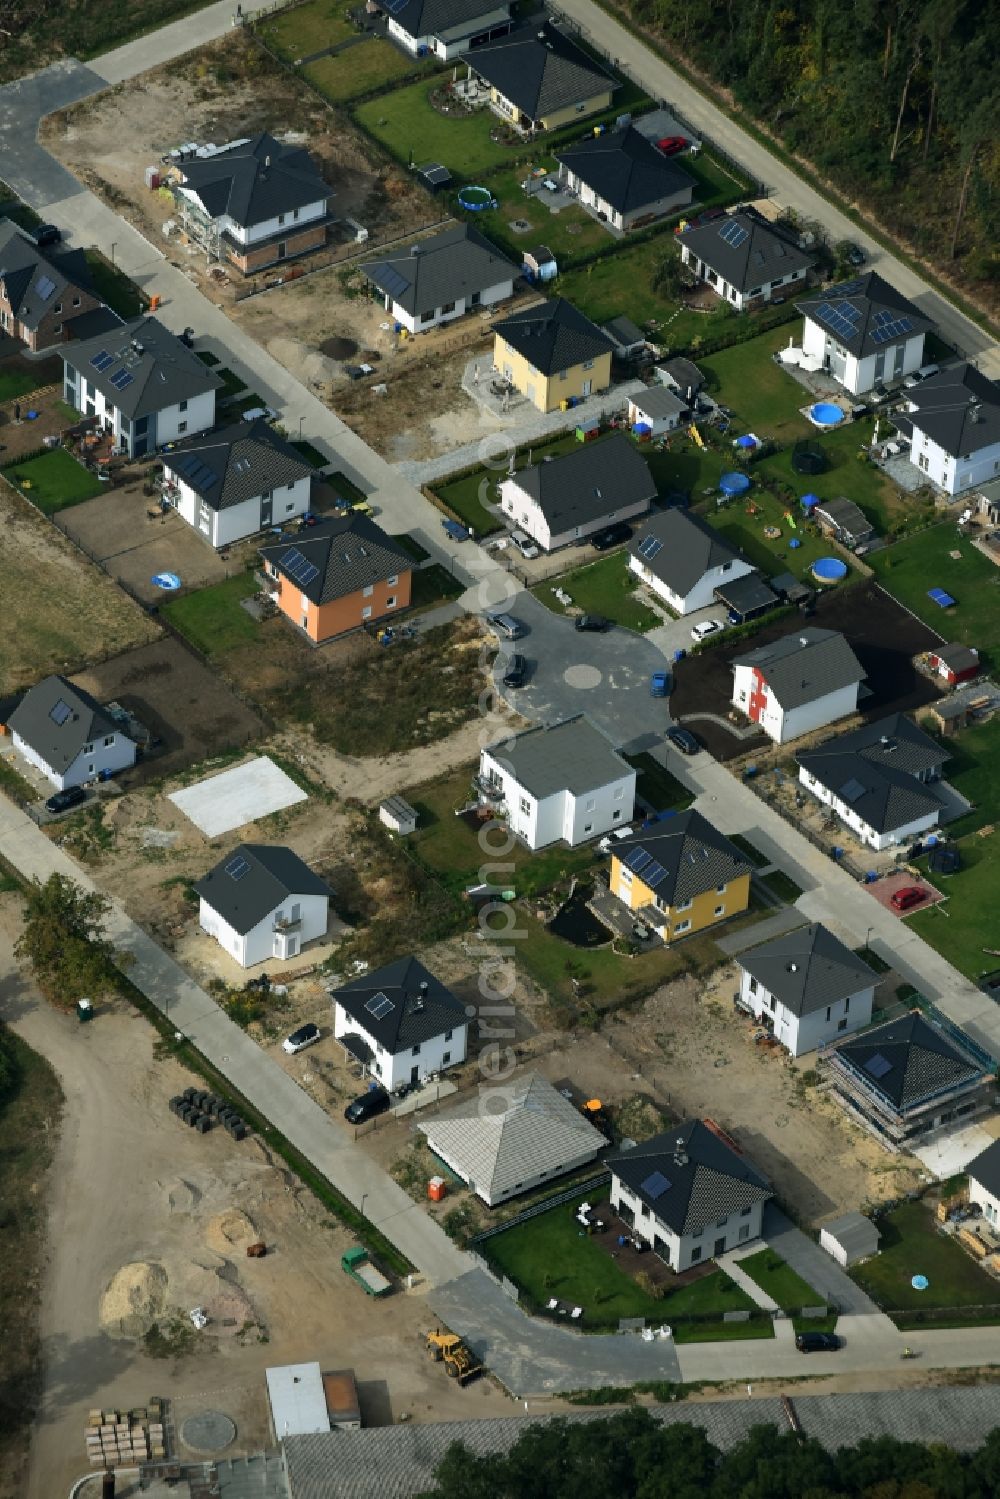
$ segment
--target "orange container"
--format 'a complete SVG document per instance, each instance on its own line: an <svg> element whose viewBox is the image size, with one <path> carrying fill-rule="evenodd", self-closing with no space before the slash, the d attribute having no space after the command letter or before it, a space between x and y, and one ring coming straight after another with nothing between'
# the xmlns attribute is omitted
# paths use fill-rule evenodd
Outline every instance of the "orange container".
<svg viewBox="0 0 1000 1499"><path fill-rule="evenodd" d="M438 1177L430 1178L428 1185L428 1195L429 1199L436 1202L440 1202L446 1196L447 1185L445 1179Z"/></svg>

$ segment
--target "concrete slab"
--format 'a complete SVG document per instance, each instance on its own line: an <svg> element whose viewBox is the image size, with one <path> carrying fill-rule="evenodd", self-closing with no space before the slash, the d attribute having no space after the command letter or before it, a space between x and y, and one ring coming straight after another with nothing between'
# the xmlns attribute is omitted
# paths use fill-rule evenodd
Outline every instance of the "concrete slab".
<svg viewBox="0 0 1000 1499"><path fill-rule="evenodd" d="M213 837L306 800L308 795L283 771L267 757L259 757L247 763L209 778L170 795L169 799L208 837Z"/></svg>
<svg viewBox="0 0 1000 1499"><path fill-rule="evenodd" d="M934 1176L943 1180L962 1172L970 1161L994 1142L994 1138L982 1124L975 1123L944 1135L917 1148L913 1152Z"/></svg>

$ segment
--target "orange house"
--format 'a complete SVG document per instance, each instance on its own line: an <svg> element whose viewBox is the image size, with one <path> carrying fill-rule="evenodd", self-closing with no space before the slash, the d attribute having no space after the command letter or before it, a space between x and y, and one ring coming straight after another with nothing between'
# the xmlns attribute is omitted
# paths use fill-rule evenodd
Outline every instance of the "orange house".
<svg viewBox="0 0 1000 1499"><path fill-rule="evenodd" d="M261 549L266 590L283 614L316 645L381 620L386 620L406 609L411 601L412 557L390 536L363 514L352 512L343 518L328 520L294 537Z"/></svg>

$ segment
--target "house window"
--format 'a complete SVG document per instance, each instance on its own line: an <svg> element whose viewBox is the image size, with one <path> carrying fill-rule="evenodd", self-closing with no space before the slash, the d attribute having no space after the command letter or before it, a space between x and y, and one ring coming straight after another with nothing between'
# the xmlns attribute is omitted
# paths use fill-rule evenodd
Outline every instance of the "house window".
<svg viewBox="0 0 1000 1499"><path fill-rule="evenodd" d="M831 1006L827 1006L825 1018L828 1023L831 1019Z"/></svg>
<svg viewBox="0 0 1000 1499"><path fill-rule="evenodd" d="M295 208L292 213L293 220L297 220L299 216L299 209Z"/></svg>
<svg viewBox="0 0 1000 1499"><path fill-rule="evenodd" d="M621 809L613 809L613 820L618 821L621 817Z"/></svg>
<svg viewBox="0 0 1000 1499"><path fill-rule="evenodd" d="M751 1211L751 1206L745 1206L741 1211L741 1216L748 1216Z"/></svg>
<svg viewBox="0 0 1000 1499"><path fill-rule="evenodd" d="M287 216L283 213L277 215L277 221L279 226L284 225Z"/></svg>
<svg viewBox="0 0 1000 1499"><path fill-rule="evenodd" d="M419 1042L413 1046L411 1055L415 1056L419 1055L421 1050L421 1046Z"/></svg>
<svg viewBox="0 0 1000 1499"><path fill-rule="evenodd" d="M444 1035L444 1040L447 1042L451 1041L453 1036L453 1029L448 1029Z"/></svg>
<svg viewBox="0 0 1000 1499"><path fill-rule="evenodd" d="M613 795L613 799L620 800L624 797L624 787L619 786L614 789Z"/></svg>
<svg viewBox="0 0 1000 1499"><path fill-rule="evenodd" d="M366 620L371 618L373 612L371 606L364 606L362 609L362 619Z"/></svg>
<svg viewBox="0 0 1000 1499"><path fill-rule="evenodd" d="M749 1224L745 1224L740 1226L738 1234L738 1242L744 1242L749 1238L750 1228Z"/></svg>
<svg viewBox="0 0 1000 1499"><path fill-rule="evenodd" d="M188 407L188 402L186 398L178 403L178 408L180 412L186 411Z"/></svg>
<svg viewBox="0 0 1000 1499"><path fill-rule="evenodd" d="M716 1225L718 1229L723 1229L727 1226L728 1220L728 1216L717 1221L717 1225Z"/></svg>
<svg viewBox="0 0 1000 1499"><path fill-rule="evenodd" d="M848 1022L847 1018L845 1017L838 1022L838 1031L842 1031L846 1030Z"/></svg>
<svg viewBox="0 0 1000 1499"><path fill-rule="evenodd" d="M386 586L391 588L398 584L398 575L391 575L386 580Z"/></svg>
<svg viewBox="0 0 1000 1499"><path fill-rule="evenodd" d="M178 433L183 433L187 431L188 425L189 424L185 421L177 423L177 429Z"/></svg>
<svg viewBox="0 0 1000 1499"><path fill-rule="evenodd" d="M442 305L441 312L442 317L454 311L456 306L455 301Z"/></svg>
<svg viewBox="0 0 1000 1499"><path fill-rule="evenodd" d="M531 807L530 799L523 797L519 798L519 808L521 812L526 815L530 813Z"/></svg>
<svg viewBox="0 0 1000 1499"><path fill-rule="evenodd" d="M397 602L396 598L394 595L387 598L385 606L387 609L391 609L395 607Z"/></svg>
<svg viewBox="0 0 1000 1499"><path fill-rule="evenodd" d="M702 1256L702 1250L701 1246L693 1246L691 1253L691 1263L694 1263L700 1260Z"/></svg>
<svg viewBox="0 0 1000 1499"><path fill-rule="evenodd" d="M373 585L369 585L364 587L362 591L363 597L369 598L373 596Z"/></svg>
<svg viewBox="0 0 1000 1499"><path fill-rule="evenodd" d="M721 895L725 893L728 886L724 883L716 887L716 893Z"/></svg>
<svg viewBox="0 0 1000 1499"><path fill-rule="evenodd" d="M690 929L691 924L690 919L685 919L685 920L677 924L675 928L675 933L678 934L682 933Z"/></svg>
<svg viewBox="0 0 1000 1499"><path fill-rule="evenodd" d="M596 804L595 798L588 798L586 802L585 809L587 812L591 812L595 810Z"/></svg>
<svg viewBox="0 0 1000 1499"><path fill-rule="evenodd" d="M53 311L56 314L61 314L62 310L62 302L57 302L59 303L54 304Z"/></svg>
<svg viewBox="0 0 1000 1499"><path fill-rule="evenodd" d="M81 300L80 296L75 296L72 301L72 305L75 307L79 307L81 304Z"/></svg>
<svg viewBox="0 0 1000 1499"><path fill-rule="evenodd" d="M448 1065L451 1061L451 1052L444 1052L442 1058L442 1065Z"/></svg>
<svg viewBox="0 0 1000 1499"><path fill-rule="evenodd" d="M592 370L594 366L594 362L592 359L583 362L582 368L586 371Z"/></svg>
<svg viewBox="0 0 1000 1499"><path fill-rule="evenodd" d="M675 909L679 912L691 909L692 905L692 900L690 898L677 904Z"/></svg>
<svg viewBox="0 0 1000 1499"><path fill-rule="evenodd" d="M61 322L54 325L54 333L61 333L63 326Z"/></svg>
<svg viewBox="0 0 1000 1499"><path fill-rule="evenodd" d="M293 480L286 486L289 491L293 490L296 486L297 481Z"/></svg>
<svg viewBox="0 0 1000 1499"><path fill-rule="evenodd" d="M845 1000L845 1014L849 1013L850 1003L850 995Z"/></svg>
<svg viewBox="0 0 1000 1499"><path fill-rule="evenodd" d="M111 735L104 738L103 743L105 747L112 747L115 743L115 735Z"/></svg>
<svg viewBox="0 0 1000 1499"><path fill-rule="evenodd" d="M89 755L93 753L94 747L93 743L88 743L83 746L83 755Z"/></svg>
<svg viewBox="0 0 1000 1499"><path fill-rule="evenodd" d="M589 823L584 825L584 833L591 833L593 829L593 823Z"/></svg>
<svg viewBox="0 0 1000 1499"><path fill-rule="evenodd" d="M752 976L749 981L749 991L754 994L758 993L759 989L758 981Z"/></svg>
<svg viewBox="0 0 1000 1499"><path fill-rule="evenodd" d="M630 870L624 866L620 866L620 879L622 883L627 885L632 883L632 874Z"/></svg>
<svg viewBox="0 0 1000 1499"><path fill-rule="evenodd" d="M715 907L713 913L715 917L719 917L725 914L725 905L723 904Z"/></svg>

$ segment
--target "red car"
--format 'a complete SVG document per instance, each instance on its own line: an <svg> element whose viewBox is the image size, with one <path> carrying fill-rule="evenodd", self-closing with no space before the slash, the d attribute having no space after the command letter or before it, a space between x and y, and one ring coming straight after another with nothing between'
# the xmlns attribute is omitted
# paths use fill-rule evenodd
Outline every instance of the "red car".
<svg viewBox="0 0 1000 1499"><path fill-rule="evenodd" d="M898 911L906 911L923 902L927 897L928 892L921 888L913 886L901 887L891 895L891 905Z"/></svg>
<svg viewBox="0 0 1000 1499"><path fill-rule="evenodd" d="M660 139L656 143L658 149L664 154L668 156L676 154L688 148L689 142L686 138L679 136L673 136Z"/></svg>

